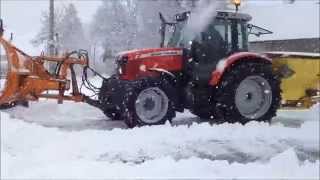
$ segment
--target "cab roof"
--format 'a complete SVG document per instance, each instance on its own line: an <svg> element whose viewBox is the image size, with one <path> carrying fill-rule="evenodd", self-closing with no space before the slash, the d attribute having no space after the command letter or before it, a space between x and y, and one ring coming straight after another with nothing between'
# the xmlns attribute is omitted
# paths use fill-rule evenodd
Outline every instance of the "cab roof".
<svg viewBox="0 0 320 180"><path fill-rule="evenodd" d="M253 17L248 14L242 13L231 11L217 11L217 13L216 18L223 19L232 19L236 20L249 21L252 19L252 18Z"/></svg>
<svg viewBox="0 0 320 180"><path fill-rule="evenodd" d="M215 18L220 19L228 19L244 21L250 21L252 18L249 14L241 13L233 11L220 11L218 10L216 15ZM185 12L179 13L175 15L176 22L183 21L187 20L192 13L191 11L187 11Z"/></svg>

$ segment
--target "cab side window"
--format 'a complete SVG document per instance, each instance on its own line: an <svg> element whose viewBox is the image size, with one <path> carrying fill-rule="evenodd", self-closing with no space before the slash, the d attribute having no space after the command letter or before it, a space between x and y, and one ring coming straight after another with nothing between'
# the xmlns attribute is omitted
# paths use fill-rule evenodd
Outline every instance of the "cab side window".
<svg viewBox="0 0 320 180"><path fill-rule="evenodd" d="M226 26L224 23L220 22L215 22L207 27L206 31L203 32L201 36L202 38L202 43L204 50L206 56L208 61L215 61L220 59L223 58L226 54L227 49L226 48L227 41L226 30Z"/></svg>

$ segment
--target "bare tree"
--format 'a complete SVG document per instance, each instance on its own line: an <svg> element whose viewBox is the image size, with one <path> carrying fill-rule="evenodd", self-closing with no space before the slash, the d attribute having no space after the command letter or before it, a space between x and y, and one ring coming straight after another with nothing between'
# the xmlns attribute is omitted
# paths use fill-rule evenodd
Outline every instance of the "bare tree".
<svg viewBox="0 0 320 180"><path fill-rule="evenodd" d="M80 49L88 49L88 43L86 39L82 24L78 16L76 8L73 4L69 4L68 6L64 7L56 7L55 10L54 22L55 26L53 31L56 36L56 40L54 43L55 48L59 48L62 51L68 51ZM50 32L49 25L50 19L49 12L45 11L47 12L43 12L41 20L42 26L40 30L37 34L32 41L33 46L46 46L50 40L49 37ZM57 43L57 37L60 40Z"/></svg>
<svg viewBox="0 0 320 180"><path fill-rule="evenodd" d="M128 0L119 0L115 1L103 1L102 6L98 10L95 16L94 21L92 25L91 34L93 38L100 42L103 46L105 50L105 56L112 56L116 53L120 51L129 49L133 47L133 42L136 35L136 22L135 5L132 1Z"/></svg>
<svg viewBox="0 0 320 180"><path fill-rule="evenodd" d="M42 12L41 20L40 20L42 25L40 30L33 39L32 41L31 41L34 46L39 46L41 45L46 46L49 40L50 34L50 28L49 30L50 24L50 16L48 11L43 11L45 12ZM53 31L56 32L58 31L58 28L57 28L61 23L62 18L64 13L63 8L59 7L60 8L55 8L54 24L55 24L54 29Z"/></svg>
<svg viewBox="0 0 320 180"><path fill-rule="evenodd" d="M59 25L57 29L60 41L59 39L60 48L65 51L69 51L81 49L89 49L89 47L87 39L86 39L82 24L79 17L76 9L74 5L71 3L65 9L64 14Z"/></svg>

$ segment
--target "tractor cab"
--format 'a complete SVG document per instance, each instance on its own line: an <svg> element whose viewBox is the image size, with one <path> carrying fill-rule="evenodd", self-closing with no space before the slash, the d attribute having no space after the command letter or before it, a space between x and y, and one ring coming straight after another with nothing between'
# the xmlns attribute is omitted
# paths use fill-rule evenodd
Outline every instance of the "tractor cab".
<svg viewBox="0 0 320 180"><path fill-rule="evenodd" d="M161 46L164 47L170 47L183 48L187 55L188 74L196 81L198 81L203 84L207 84L211 76L211 72L215 69L219 60L229 56L237 52L244 52L248 51L248 38L249 34L253 34L257 36L264 34L270 34L272 32L248 23L252 18L250 15L237 12L217 11L215 16L205 25L201 28L201 23L198 23L199 19L197 17L193 17L191 11L176 14L174 23L168 23L160 13L160 18L162 22L160 30L162 39ZM193 74L197 74L195 78Z"/></svg>
<svg viewBox="0 0 320 180"><path fill-rule="evenodd" d="M263 28L248 23L252 18L250 15L242 13L235 12L221 11L217 11L217 13L208 24L204 27L193 27L193 22L198 21L192 19L192 13L189 11L181 13L175 15L175 22L167 22L160 13L160 18L162 22L160 30L162 38L161 46L172 47L177 47L190 49L193 43L217 45L222 50L224 54L230 54L235 52L244 51L248 51L248 36L251 34L258 36L265 34L271 34L272 32ZM168 37L166 37L166 33L169 33Z"/></svg>

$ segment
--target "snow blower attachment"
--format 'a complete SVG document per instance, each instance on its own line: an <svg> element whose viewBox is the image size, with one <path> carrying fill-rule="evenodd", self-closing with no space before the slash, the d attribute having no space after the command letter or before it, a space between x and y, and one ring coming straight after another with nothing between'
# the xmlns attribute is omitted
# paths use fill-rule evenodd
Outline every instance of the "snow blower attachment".
<svg viewBox="0 0 320 180"><path fill-rule="evenodd" d="M66 100L81 102L89 99L81 93L78 86L74 66L79 65L84 67L85 73L88 68L89 61L87 52L83 50L75 51L67 54L61 57L50 57L42 55L33 57L28 55L3 38L3 24L1 19L0 24L1 65L0 104L0 108L8 108L13 106L20 102L25 102L38 100L40 98L44 98L57 99L59 104ZM57 63L56 68L54 73L50 73L45 67L45 62ZM72 91L68 96L66 93L72 86ZM69 73L71 77L69 79Z"/></svg>

